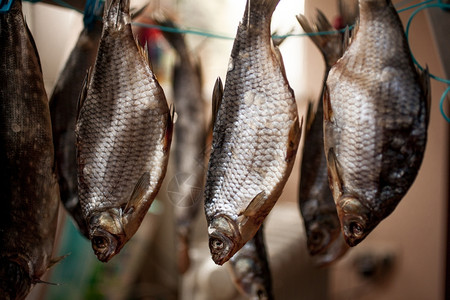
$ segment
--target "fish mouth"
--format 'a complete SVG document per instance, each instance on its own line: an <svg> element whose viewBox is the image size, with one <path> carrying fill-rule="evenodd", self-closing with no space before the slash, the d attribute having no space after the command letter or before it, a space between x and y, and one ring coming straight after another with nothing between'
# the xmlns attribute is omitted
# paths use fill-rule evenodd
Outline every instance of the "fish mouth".
<svg viewBox="0 0 450 300"><path fill-rule="evenodd" d="M327 266L331 264L340 258L349 250L349 246L341 233L336 239L331 242L323 251L319 253L313 258L314 262L317 267L323 267Z"/></svg>
<svg viewBox="0 0 450 300"><path fill-rule="evenodd" d="M114 235L104 230L100 229L96 229L91 238L92 247L97 258L102 262L108 262L114 255L118 253L119 239Z"/></svg>
<svg viewBox="0 0 450 300"><path fill-rule="evenodd" d="M24 267L23 263L18 262L14 259L5 257L0 259L0 295L6 299L23 299L27 296L31 289L32 284L32 280L28 271L28 267Z"/></svg>
<svg viewBox="0 0 450 300"><path fill-rule="evenodd" d="M252 283L251 294L251 299L266 300L270 299L269 298L269 294L267 290L263 284L259 283L254 283L253 285Z"/></svg>
<svg viewBox="0 0 450 300"><path fill-rule="evenodd" d="M325 249L327 248L331 241L331 234L325 228L321 228L318 224L314 224L307 233L307 243L308 249L311 255L315 255L321 252Z"/></svg>
<svg viewBox="0 0 450 300"><path fill-rule="evenodd" d="M238 246L242 239L238 228L236 224L232 219L225 215L219 215L212 221L208 228L209 238L209 246L213 261L217 264L221 265L230 259L238 250Z"/></svg>
<svg viewBox="0 0 450 300"><path fill-rule="evenodd" d="M224 235L219 232L214 232L210 234L209 241L209 246L213 261L220 266L231 258L234 253L233 251L235 247L235 245L231 239Z"/></svg>

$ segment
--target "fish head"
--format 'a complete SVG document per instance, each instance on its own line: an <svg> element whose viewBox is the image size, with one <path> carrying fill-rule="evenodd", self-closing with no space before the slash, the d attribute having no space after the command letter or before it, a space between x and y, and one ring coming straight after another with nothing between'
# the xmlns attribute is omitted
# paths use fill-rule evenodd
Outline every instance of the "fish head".
<svg viewBox="0 0 450 300"><path fill-rule="evenodd" d="M349 246L355 246L359 243L371 232L374 227L374 223L371 220L371 214L370 209L363 205L361 201L357 197L351 196L342 196L337 202L337 210L345 240Z"/></svg>
<svg viewBox="0 0 450 300"><path fill-rule="evenodd" d="M211 221L208 227L209 241L209 246L213 261L220 266L224 263L237 252L239 246L241 241L241 236L238 228L236 222L224 215L220 215Z"/></svg>
<svg viewBox="0 0 450 300"><path fill-rule="evenodd" d="M0 295L2 295L2 299L24 299L29 294L33 282L30 276L29 268L24 266L28 265L20 262L15 259L9 258L0 258Z"/></svg>
<svg viewBox="0 0 450 300"><path fill-rule="evenodd" d="M115 210L108 210L93 215L90 219L89 226L89 235L92 245L95 254L100 261L105 262L109 261L113 256L117 254L126 242L126 236L124 231L119 213Z"/></svg>

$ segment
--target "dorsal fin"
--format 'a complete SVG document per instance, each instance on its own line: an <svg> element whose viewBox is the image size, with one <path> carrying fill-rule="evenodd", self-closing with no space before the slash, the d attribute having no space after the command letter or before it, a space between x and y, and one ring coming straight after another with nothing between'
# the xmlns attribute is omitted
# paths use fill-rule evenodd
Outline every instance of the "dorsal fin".
<svg viewBox="0 0 450 300"><path fill-rule="evenodd" d="M212 101L212 129L213 129L215 125L218 112L221 105L221 103L223 95L223 87L222 82L220 77L219 76L216 80L215 85L213 90Z"/></svg>
<svg viewBox="0 0 450 300"><path fill-rule="evenodd" d="M86 74L81 90L78 100L77 109L77 116L76 120L78 120L80 116L81 109L87 96L88 88L90 84L91 80L92 72L92 67L87 70Z"/></svg>

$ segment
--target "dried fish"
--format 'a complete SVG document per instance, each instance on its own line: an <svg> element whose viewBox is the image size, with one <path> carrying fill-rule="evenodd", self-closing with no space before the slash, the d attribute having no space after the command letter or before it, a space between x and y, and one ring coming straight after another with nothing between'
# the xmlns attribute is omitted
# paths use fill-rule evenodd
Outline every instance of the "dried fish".
<svg viewBox="0 0 450 300"><path fill-rule="evenodd" d="M91 74L87 79L80 98L79 113L76 125L79 199L83 215L88 227L93 249L99 260L105 262L112 258L136 232L160 188L161 184L166 172L173 125L172 117L163 92L150 67L147 54L137 43L132 35L129 11L129 0L113 0L105 4L104 25L96 62Z"/></svg>
<svg viewBox="0 0 450 300"><path fill-rule="evenodd" d="M307 247L316 264L321 266L331 263L343 255L348 249L340 229L340 224L332 194L329 187L325 154L323 148L323 108L320 100L315 114L313 110L313 103L310 103L306 121L307 127L305 135L301 168L301 175L299 189L299 204L304 223L307 236ZM324 84L331 68L343 54L343 43L344 33L336 33L326 35L311 35L310 38L322 53L325 63ZM331 32L333 28L321 11L317 10L317 19L313 25L302 15L298 15L297 18L304 31L309 33L318 32Z"/></svg>
<svg viewBox="0 0 450 300"><path fill-rule="evenodd" d="M346 241L351 246L357 245L385 218L392 212L411 186L417 174L422 161L426 143L429 114L429 79L427 71L419 73L414 66L401 22L391 2L384 0L360 0L360 25L354 39L342 57L331 69L326 83L327 88L324 94L324 123L325 145L331 188Z"/></svg>
<svg viewBox="0 0 450 300"><path fill-rule="evenodd" d="M214 124L212 149L208 168L205 192L205 211L208 225L209 245L213 260L218 264L223 264L249 240L253 237L279 197L292 169L301 133L294 94L287 81L279 50L273 46L270 34L271 15L280 0L250 0L247 4L243 19L239 26L230 59L223 96L220 86L220 79L216 83L213 102L213 114Z"/></svg>
<svg viewBox="0 0 450 300"><path fill-rule="evenodd" d="M52 260L52 255L57 223L59 200L59 190L55 170L50 114L47 95L45 91L40 61L34 41L23 17L21 1L15 0L8 12L0 13L0 95L0 186L2 191L0 217L0 294L2 299L25 299L34 284L41 282L41 277L56 260Z"/></svg>

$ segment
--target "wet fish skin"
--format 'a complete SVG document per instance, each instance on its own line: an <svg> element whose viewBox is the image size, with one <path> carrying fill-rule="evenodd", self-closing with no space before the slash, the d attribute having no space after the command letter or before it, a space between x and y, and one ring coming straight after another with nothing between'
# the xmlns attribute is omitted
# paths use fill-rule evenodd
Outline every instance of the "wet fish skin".
<svg viewBox="0 0 450 300"><path fill-rule="evenodd" d="M174 104L177 110L178 116L174 132L174 147L171 155L174 163L176 176L186 180L178 186L178 198L174 208L177 236L178 236L179 266L180 273L185 273L189 267L190 261L188 252L193 224L201 206L206 169L205 153L207 132L206 127L205 103L202 94L202 79L200 62L188 48L184 36L178 33L164 31L163 34L166 39L175 50L177 55L173 71L172 87ZM160 25L172 28L177 28L176 24L166 16L161 16L155 20Z"/></svg>
<svg viewBox="0 0 450 300"><path fill-rule="evenodd" d="M299 204L305 227L307 238L307 244L308 250L314 261L320 267L331 263L346 253L348 248L341 233L339 220L336 210L336 206L328 182L326 157L323 148L323 107L320 100L315 113L313 109L313 102L309 104L306 122L307 126L305 136L300 174L299 195ZM325 65L324 82L325 84L330 69L342 55L344 51L344 34L336 32L335 34L323 35L310 35L311 39L321 52L324 58ZM298 15L297 18L304 31L309 33L333 31L333 28L321 11L317 9L317 20L312 24L302 15ZM319 98L322 100L323 94Z"/></svg>
<svg viewBox="0 0 450 300"><path fill-rule="evenodd" d="M0 186L2 193L0 200L2 207L0 211L0 294L2 299L25 299L34 284L40 282L40 278L54 262L52 255L57 222L59 199L59 190L55 172L51 125L48 101L44 86L40 61L34 41L23 17L21 1L14 1L9 12L0 15L0 88L0 174Z"/></svg>
<svg viewBox="0 0 450 300"><path fill-rule="evenodd" d="M148 56L135 40L131 30L128 0L113 0L105 4L104 25L96 62L81 94L76 129L79 197L83 216L88 226L90 239L95 253L100 261L106 262L116 255L138 229L158 191L166 172L172 134L172 117L163 92L149 65Z"/></svg>
<svg viewBox="0 0 450 300"><path fill-rule="evenodd" d="M263 226L262 224L261 226L253 238L246 243L234 256L230 258L228 266L234 282L240 293L252 300L267 300L274 299L272 289L272 283L270 270L268 261L268 257L264 241Z"/></svg>
<svg viewBox="0 0 450 300"><path fill-rule="evenodd" d="M60 188L61 200L67 210L75 221L80 231L85 237L89 237L88 229L81 211L81 205L78 198L78 189L75 127L77 112L78 99L88 70L94 65L102 31L102 23L99 21L93 23L91 28L85 27L80 34L78 40L69 57L58 79L50 99L50 111L52 119L53 141L55 148L55 153L57 164L58 180Z"/></svg>
<svg viewBox="0 0 450 300"><path fill-rule="evenodd" d="M252 238L279 197L292 169L301 133L295 98L286 78L280 52L271 45L270 28L271 16L279 0L251 0L247 4L243 19L239 26L233 47L222 98L218 97L212 102L221 102L220 106L213 103L213 107L217 107L217 115L214 119L213 141L205 189L205 213L207 218L210 250L215 263L222 264L237 252L246 242Z"/></svg>
<svg viewBox="0 0 450 300"><path fill-rule="evenodd" d="M360 0L360 25L355 37L343 56L332 68L327 79L327 90L324 96L324 118L325 152L327 156L330 184L337 207L342 229L347 243L351 246L357 245L385 218L392 212L411 186L416 176L422 161L426 143L429 114L429 80L427 71L419 74L414 67L401 22L391 2L384 0Z"/></svg>

